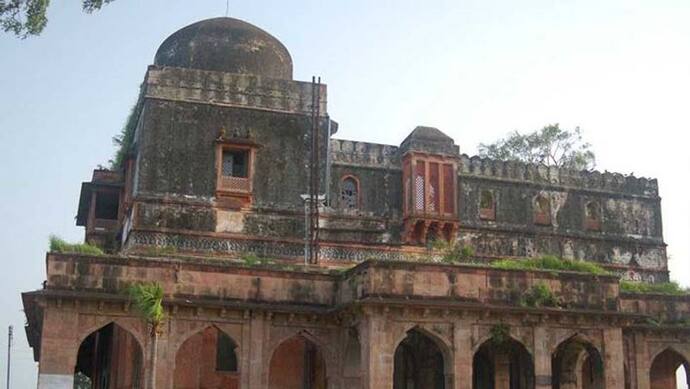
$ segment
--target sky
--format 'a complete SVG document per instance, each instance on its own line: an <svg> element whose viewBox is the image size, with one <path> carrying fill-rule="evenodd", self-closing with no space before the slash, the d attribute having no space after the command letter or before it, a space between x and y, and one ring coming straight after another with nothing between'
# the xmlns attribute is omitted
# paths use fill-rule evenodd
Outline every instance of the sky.
<svg viewBox="0 0 690 389"><path fill-rule="evenodd" d="M556 122L563 128L580 127L596 153L598 169L658 178L672 279L690 287L690 141L690 4L687 0L521 1L504 0L396 1L240 1L230 0L229 15L253 23L279 38L292 53L296 80L310 80L314 74L328 84L329 113L340 125L336 137L397 145L417 125L435 126L454 138L464 152L473 155L479 142L491 142L514 130L531 131ZM159 44L174 31L198 20L225 15L226 0L118 0L91 16L81 12L77 1L53 1L48 11L49 23L42 36L23 40L0 32L0 257L6 270L0 273L0 347L5 347L6 325L14 325L16 337L13 351L12 388L35 388L36 367L26 342L20 292L38 289L45 278L45 253L50 233L75 241L83 239L83 229L74 225L81 182L90 180L92 169L106 164L115 151L110 138L120 131ZM2 371L7 358L0 352Z"/></svg>

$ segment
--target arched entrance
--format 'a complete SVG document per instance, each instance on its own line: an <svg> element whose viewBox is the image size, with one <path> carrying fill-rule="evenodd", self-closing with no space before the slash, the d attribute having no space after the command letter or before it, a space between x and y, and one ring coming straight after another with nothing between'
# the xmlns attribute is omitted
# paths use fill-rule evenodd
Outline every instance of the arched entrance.
<svg viewBox="0 0 690 389"><path fill-rule="evenodd" d="M555 352L552 356L552 377L554 389L604 389L604 372L603 361L599 352L592 344L577 336L573 336L560 344Z"/></svg>
<svg viewBox="0 0 690 389"><path fill-rule="evenodd" d="M501 339L491 338L482 344L475 353L473 360L473 389L534 389L534 367L532 358L528 350L519 342L511 338Z"/></svg>
<svg viewBox="0 0 690 389"><path fill-rule="evenodd" d="M415 328L407 332L407 336L402 340L396 349L394 359L394 378L393 389L445 389L445 380L444 357L442 351L432 339Z"/></svg>
<svg viewBox="0 0 690 389"><path fill-rule="evenodd" d="M682 355L674 350L669 348L657 355L652 362L650 370L650 389L675 389L680 388L682 384L690 385L688 378L688 363ZM681 368L685 371L685 378L686 382L677 381L677 374L682 377L682 372L678 373Z"/></svg>
<svg viewBox="0 0 690 389"><path fill-rule="evenodd" d="M318 346L302 335L297 335L281 343L279 347L275 350L270 361L269 374L269 389L327 389L326 369L324 359Z"/></svg>
<svg viewBox="0 0 690 389"><path fill-rule="evenodd" d="M110 323L87 336L82 342L79 348L74 374L74 389L111 389L130 388L137 389L143 387L143 355L140 345L131 333L114 323Z"/></svg>
<svg viewBox="0 0 690 389"><path fill-rule="evenodd" d="M239 389L239 350L236 341L213 325L197 333L186 340L177 351L175 362L174 383L174 389L195 389L199 388L210 389Z"/></svg>

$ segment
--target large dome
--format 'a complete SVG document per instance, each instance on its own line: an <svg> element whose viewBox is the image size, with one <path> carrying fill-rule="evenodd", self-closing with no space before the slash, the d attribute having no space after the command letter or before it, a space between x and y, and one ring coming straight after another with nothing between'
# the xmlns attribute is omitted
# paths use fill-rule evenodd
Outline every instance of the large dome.
<svg viewBox="0 0 690 389"><path fill-rule="evenodd" d="M240 20L226 17L202 20L183 28L174 33L163 42L156 53L154 62L156 65L247 74L282 79L292 79L292 62L289 52L282 43L268 33L257 27Z"/></svg>

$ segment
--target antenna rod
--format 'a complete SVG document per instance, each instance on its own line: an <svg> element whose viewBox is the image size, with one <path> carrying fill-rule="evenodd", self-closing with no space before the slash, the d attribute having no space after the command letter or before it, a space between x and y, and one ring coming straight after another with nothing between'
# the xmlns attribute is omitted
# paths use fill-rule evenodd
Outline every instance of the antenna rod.
<svg viewBox="0 0 690 389"><path fill-rule="evenodd" d="M231 0L226 0L226 9L225 16L228 17L229 11L229 1Z"/></svg>
<svg viewBox="0 0 690 389"><path fill-rule="evenodd" d="M8 329L8 343L7 364L7 372L6 379L7 377L6 388L9 389L10 387L10 375L11 353L11 349L13 338L13 327L11 324Z"/></svg>

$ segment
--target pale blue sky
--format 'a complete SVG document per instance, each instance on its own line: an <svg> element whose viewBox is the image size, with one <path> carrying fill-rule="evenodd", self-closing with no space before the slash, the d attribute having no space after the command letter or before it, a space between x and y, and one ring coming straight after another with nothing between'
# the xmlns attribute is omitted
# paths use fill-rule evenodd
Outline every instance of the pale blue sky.
<svg viewBox="0 0 690 389"><path fill-rule="evenodd" d="M555 1L261 1L245 1L231 1L230 15L253 23L278 37L292 53L296 79L307 80L318 74L329 86L329 113L341 126L336 137L397 144L418 124L436 126L454 138L464 152L473 154L479 141L491 141L514 129L531 130L556 121L567 127L580 126L597 153L599 168L659 178L672 277L690 286L690 208L688 204L690 160L688 133L690 126L690 4L687 0ZM17 336L14 351L13 388L34 388L36 373L25 339L19 292L37 289L45 278L44 254L50 232L78 241L84 232L74 224L80 185L98 164L105 164L114 152L110 138L120 130L158 45L172 32L195 21L225 14L225 0L118 0L94 15L81 14L77 1L54 1L49 11L49 24L42 37L19 40L7 34L0 34L0 245L5 271L0 274L0 345L4 345L5 325L14 324ZM1 351L0 362L4 372L5 356Z"/></svg>

